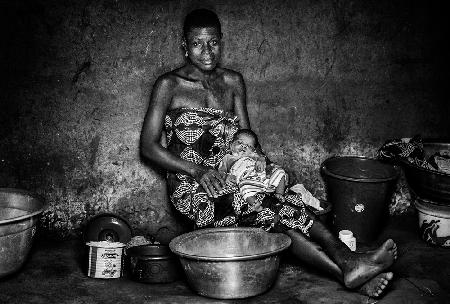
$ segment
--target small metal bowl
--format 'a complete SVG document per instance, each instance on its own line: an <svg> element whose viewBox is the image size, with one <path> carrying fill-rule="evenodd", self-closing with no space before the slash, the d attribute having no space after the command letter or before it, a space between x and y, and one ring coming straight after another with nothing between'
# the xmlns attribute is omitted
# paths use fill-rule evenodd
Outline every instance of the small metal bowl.
<svg viewBox="0 0 450 304"><path fill-rule="evenodd" d="M178 259L171 251L167 245L155 244L149 244L147 245L141 245L128 248L126 253L129 258L129 267L128 272L133 280L144 283L167 283L175 281L180 278L181 270Z"/></svg>

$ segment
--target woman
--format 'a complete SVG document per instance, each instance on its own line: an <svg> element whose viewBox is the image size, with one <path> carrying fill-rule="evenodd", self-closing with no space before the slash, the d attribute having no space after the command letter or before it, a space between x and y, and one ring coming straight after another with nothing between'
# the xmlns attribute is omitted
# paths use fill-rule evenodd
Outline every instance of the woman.
<svg viewBox="0 0 450 304"><path fill-rule="evenodd" d="M395 242L388 240L373 252L361 254L353 253L310 214L307 214L301 200L294 196L286 196L286 202L281 203L269 195L262 195L258 198L264 209L258 213L249 210L236 187L226 187L225 175L215 169L225 154L234 133L240 128L250 129L250 125L246 105L246 90L243 78L239 73L219 66L222 47L222 35L220 22L215 13L204 9L199 9L187 14L184 24L184 38L182 44L185 51L186 62L184 66L160 76L154 85L148 110L145 118L141 135L141 154L168 171L168 188L171 201L179 212L187 217L198 227L214 227L235 225L260 227L268 231L282 231L288 234L292 240L291 250L296 257L332 275L350 289L357 289L363 294L375 297L380 296L394 275L390 272L386 272L396 258L397 252ZM161 138L167 138L167 143L162 143Z"/></svg>

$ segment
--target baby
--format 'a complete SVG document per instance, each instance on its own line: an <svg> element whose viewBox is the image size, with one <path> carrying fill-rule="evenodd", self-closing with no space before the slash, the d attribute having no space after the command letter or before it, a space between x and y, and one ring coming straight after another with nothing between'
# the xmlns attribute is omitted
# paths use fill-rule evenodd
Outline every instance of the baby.
<svg viewBox="0 0 450 304"><path fill-rule="evenodd" d="M283 169L275 165L271 165L267 166L267 170L258 171L256 167L258 162L265 162L265 157L257 153L257 147L259 147L258 139L255 133L248 129L241 129L236 132L230 145L230 153L225 155L220 164L218 170L227 174L226 184L231 184L236 183L242 196L253 209L255 211L263 210L259 202L258 204L255 195L259 193L274 193L278 199L283 200L283 196L287 183L287 175Z"/></svg>

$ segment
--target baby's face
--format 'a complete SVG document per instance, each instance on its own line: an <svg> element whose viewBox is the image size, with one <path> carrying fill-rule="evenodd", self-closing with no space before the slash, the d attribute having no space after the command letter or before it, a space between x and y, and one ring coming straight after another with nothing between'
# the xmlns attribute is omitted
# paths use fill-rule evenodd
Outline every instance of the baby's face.
<svg viewBox="0 0 450 304"><path fill-rule="evenodd" d="M245 156L254 153L255 149L255 143L254 139L250 136L246 134L241 134L230 144L230 149L233 155L240 156Z"/></svg>

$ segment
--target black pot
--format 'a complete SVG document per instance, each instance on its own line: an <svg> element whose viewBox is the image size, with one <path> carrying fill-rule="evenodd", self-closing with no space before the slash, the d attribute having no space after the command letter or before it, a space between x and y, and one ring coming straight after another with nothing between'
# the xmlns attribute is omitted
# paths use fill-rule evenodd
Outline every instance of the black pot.
<svg viewBox="0 0 450 304"><path fill-rule="evenodd" d="M167 283L175 281L180 278L181 268L178 258L173 254L167 245L155 244L151 244L147 245L135 246L127 249L127 255L129 259L129 266L128 273L131 278L136 281L146 283Z"/></svg>

